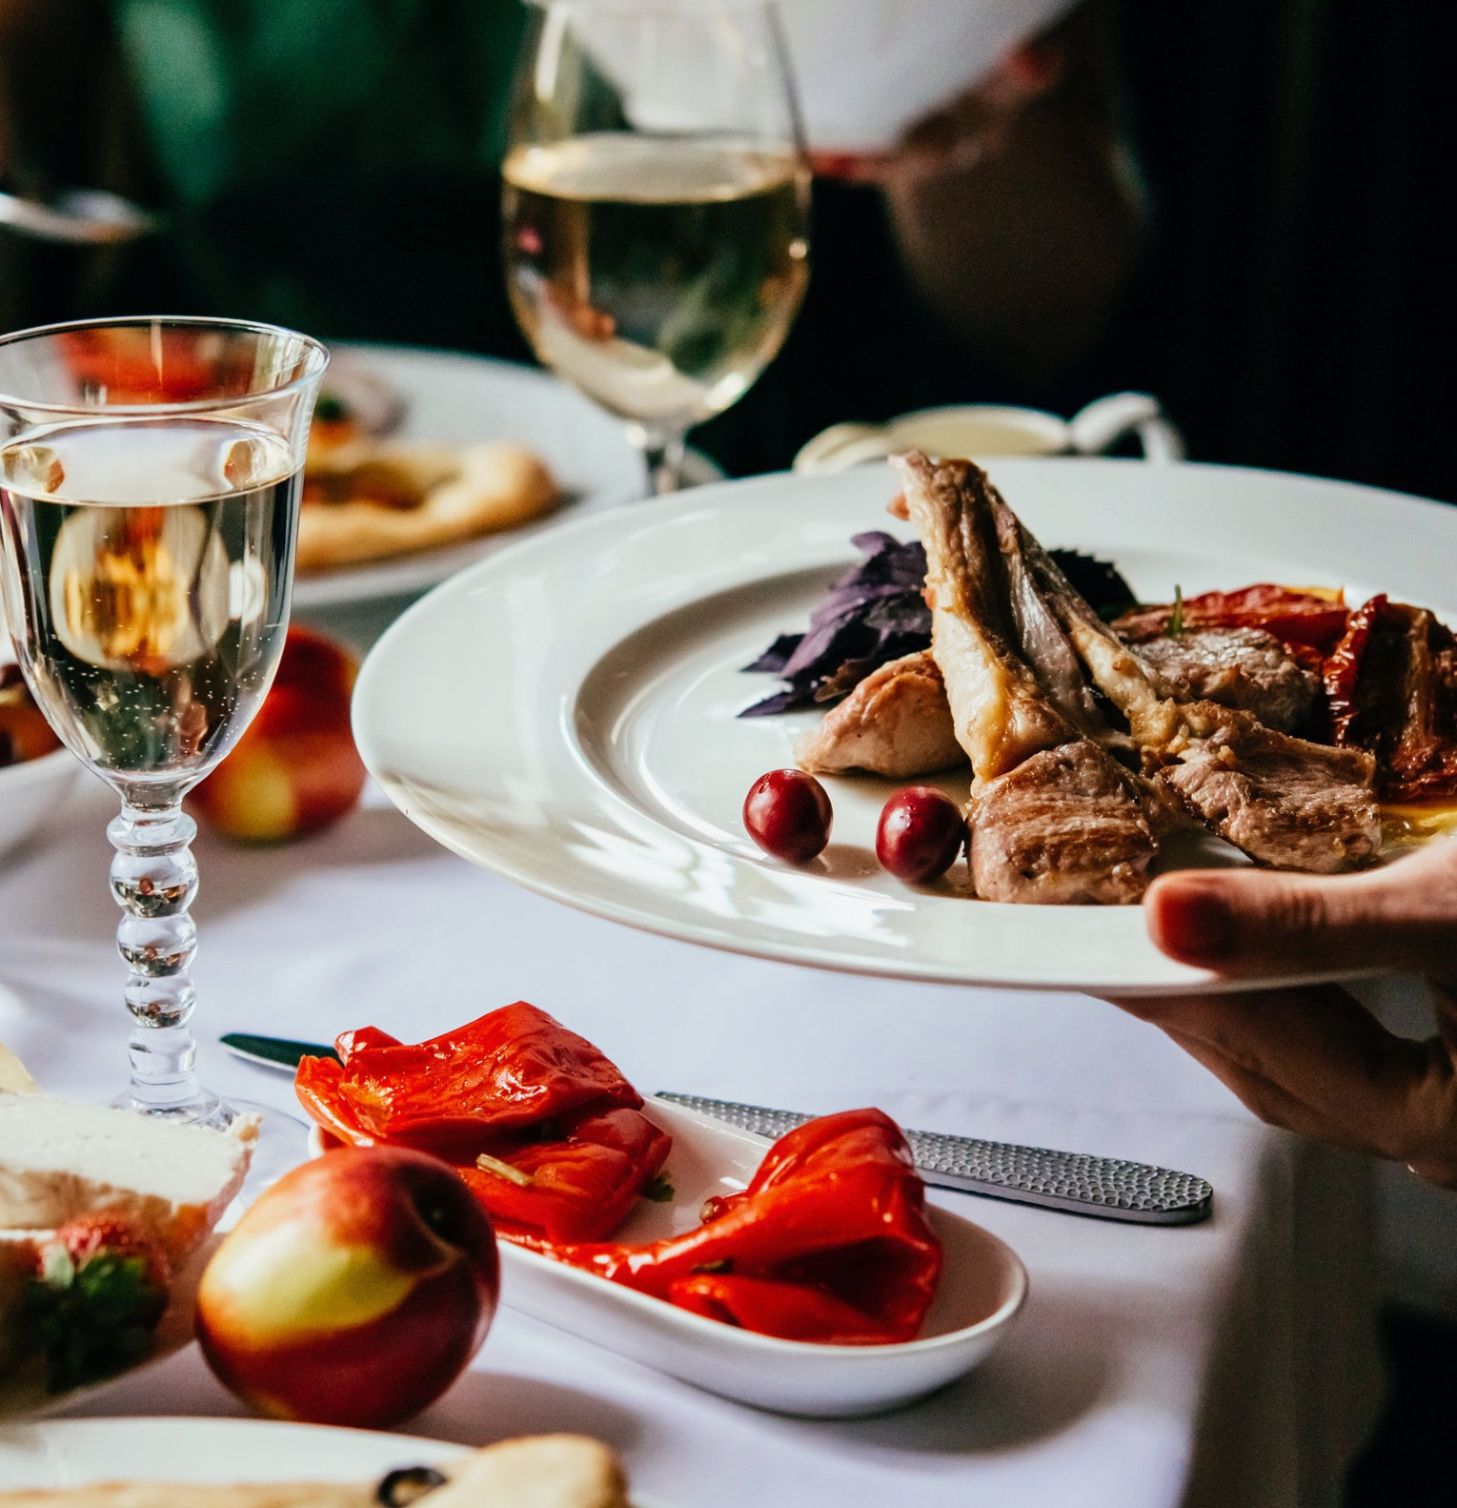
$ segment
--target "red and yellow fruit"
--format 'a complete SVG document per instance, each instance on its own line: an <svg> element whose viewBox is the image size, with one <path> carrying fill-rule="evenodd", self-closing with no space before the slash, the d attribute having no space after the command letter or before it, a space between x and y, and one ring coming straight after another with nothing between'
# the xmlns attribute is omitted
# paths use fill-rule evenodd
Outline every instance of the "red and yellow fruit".
<svg viewBox="0 0 1457 1508"><path fill-rule="evenodd" d="M499 1298L499 1271L494 1232L459 1177L443 1162L412 1150L372 1148L338 1150L297 1168L262 1196L226 1238L204 1272L197 1299L197 1335L210 1366L228 1387L261 1412L282 1418L363 1427L385 1426L425 1408L449 1387L483 1343Z"/></svg>
<svg viewBox="0 0 1457 1508"><path fill-rule="evenodd" d="M355 807L367 776L350 730L350 698L357 666L344 648L314 631L295 626L290 629L275 681L255 719L226 758L190 795L190 806L211 828L243 841L272 842L304 835L332 824Z"/></svg>

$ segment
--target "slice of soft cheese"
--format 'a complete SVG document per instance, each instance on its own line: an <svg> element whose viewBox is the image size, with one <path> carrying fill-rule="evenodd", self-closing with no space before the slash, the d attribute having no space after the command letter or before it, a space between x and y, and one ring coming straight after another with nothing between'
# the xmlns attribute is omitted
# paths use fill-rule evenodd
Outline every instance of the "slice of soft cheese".
<svg viewBox="0 0 1457 1508"><path fill-rule="evenodd" d="M36 1092L36 1084L18 1058L4 1043L0 1043L0 1091L21 1094L28 1094Z"/></svg>
<svg viewBox="0 0 1457 1508"><path fill-rule="evenodd" d="M117 1210L151 1226L175 1260L185 1256L211 1229L242 1184L257 1133L257 1116L240 1116L226 1132L159 1121L125 1110L70 1103L28 1093L0 1093L0 1227L50 1229L78 1215L99 1210Z"/></svg>

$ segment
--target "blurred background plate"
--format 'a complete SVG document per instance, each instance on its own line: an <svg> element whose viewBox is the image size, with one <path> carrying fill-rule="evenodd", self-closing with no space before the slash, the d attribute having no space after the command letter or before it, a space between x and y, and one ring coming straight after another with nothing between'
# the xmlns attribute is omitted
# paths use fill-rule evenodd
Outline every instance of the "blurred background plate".
<svg viewBox="0 0 1457 1508"><path fill-rule="evenodd" d="M541 456L561 484L568 498L556 511L536 523L440 549L298 577L294 591L294 607L305 611L416 593L435 585L509 541L550 526L559 520L642 497L646 487L641 460L619 423L565 384L541 371L515 363L456 352L371 344L339 344L331 347L335 365L324 381L327 392L336 379L343 388L354 373L392 388L401 405L400 423L390 433L403 439L461 444L493 440L518 442Z"/></svg>
<svg viewBox="0 0 1457 1508"><path fill-rule="evenodd" d="M50 753L17 764L0 767L0 857L23 843L50 817L69 794L82 767L68 749L60 748Z"/></svg>

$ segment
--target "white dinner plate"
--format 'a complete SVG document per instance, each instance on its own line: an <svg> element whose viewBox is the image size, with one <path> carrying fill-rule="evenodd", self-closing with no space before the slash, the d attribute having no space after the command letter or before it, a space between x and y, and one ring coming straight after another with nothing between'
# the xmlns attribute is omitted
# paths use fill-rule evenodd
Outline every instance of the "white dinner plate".
<svg viewBox="0 0 1457 1508"><path fill-rule="evenodd" d="M367 1480L406 1465L439 1466L462 1452L461 1445L390 1433L259 1420L192 1417L141 1417L51 1421L0 1427L0 1488L70 1488L115 1480L153 1480L205 1484ZM633 1493L635 1508L662 1508L661 1504Z"/></svg>
<svg viewBox="0 0 1457 1508"><path fill-rule="evenodd" d="M449 848L528 887L601 916L685 940L791 962L910 979L973 985L1142 993L1210 989L1214 976L1169 961L1148 941L1140 908L1012 906L968 899L964 865L929 889L908 888L876 865L874 823L893 783L868 776L827 778L836 818L831 846L809 866L796 868L761 854L741 828L742 799L759 773L785 764L816 712L740 721L735 714L778 684L740 671L781 632L801 629L828 582L857 558L848 537L865 528L909 534L884 511L897 484L887 468L871 467L828 477L770 476L593 518L493 556L417 604L375 645L356 687L353 727L365 763L403 812ZM1210 466L1155 467L1136 461L1037 458L990 463L1005 496L1046 544L1094 551L1115 561L1146 601L1261 581L1344 586L1355 603L1380 590L1457 620L1457 509L1382 491L1292 475ZM1211 843L1198 861L1234 862L1233 851Z"/></svg>
<svg viewBox="0 0 1457 1508"><path fill-rule="evenodd" d="M336 373L357 372L393 390L403 408L401 422L392 434L404 439L462 444L495 440L518 442L540 455L562 485L569 499L557 510L531 525L426 552L297 576L293 596L294 607L305 611L422 591L498 549L502 543L540 530L562 519L641 497L645 488L644 467L622 424L550 374L519 364L463 353L368 344L341 344L331 347Z"/></svg>
<svg viewBox="0 0 1457 1508"><path fill-rule="evenodd" d="M881 1345L836 1345L783 1340L709 1319L502 1240L502 1304L708 1391L767 1410L814 1417L850 1417L875 1413L906 1404L972 1371L1002 1342L1029 1290L1025 1268L1010 1247L970 1219L932 1204L930 1218L943 1247L943 1271L922 1331L914 1341ZM653 1122L671 1135L673 1146L662 1173L670 1195L662 1201L640 1200L611 1240L639 1244L682 1234L699 1226L706 1201L745 1189L771 1143L697 1111L649 1095L644 1106ZM327 1155L318 1130L309 1139L313 1155Z"/></svg>

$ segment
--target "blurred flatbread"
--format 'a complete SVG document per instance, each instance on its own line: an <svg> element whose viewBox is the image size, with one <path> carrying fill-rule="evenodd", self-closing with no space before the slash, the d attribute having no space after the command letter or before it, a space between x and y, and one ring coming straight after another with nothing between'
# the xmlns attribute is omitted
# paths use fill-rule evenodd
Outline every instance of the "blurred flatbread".
<svg viewBox="0 0 1457 1508"><path fill-rule="evenodd" d="M396 443L344 446L306 469L296 565L303 573L430 550L521 525L547 512L559 500L560 488L540 457L522 447L497 441L462 447Z"/></svg>
<svg viewBox="0 0 1457 1508"><path fill-rule="evenodd" d="M600 1442L582 1436L546 1435L506 1441L471 1453L443 1468L447 1481L413 1500L423 1508L628 1508L625 1479L612 1451ZM0 1508L379 1508L378 1480L350 1486L317 1483L213 1485L153 1483L101 1484L72 1488L0 1492Z"/></svg>

